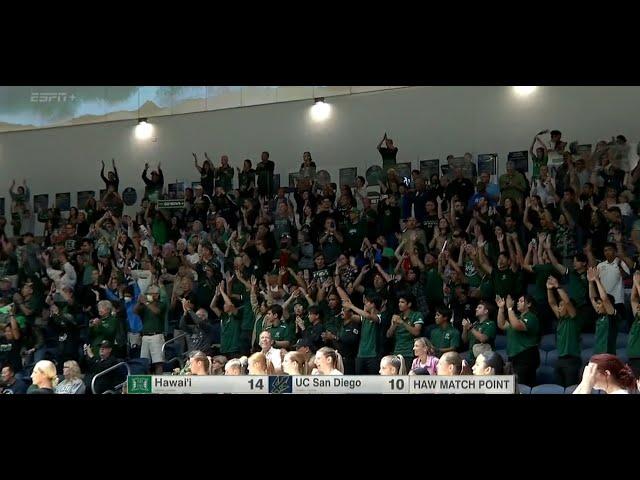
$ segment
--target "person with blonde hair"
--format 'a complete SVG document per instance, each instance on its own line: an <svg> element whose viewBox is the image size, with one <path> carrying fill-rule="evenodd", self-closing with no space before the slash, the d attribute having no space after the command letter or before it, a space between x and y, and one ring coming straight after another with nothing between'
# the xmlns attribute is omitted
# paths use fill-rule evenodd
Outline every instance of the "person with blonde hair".
<svg viewBox="0 0 640 480"><path fill-rule="evenodd" d="M425 337L419 337L414 340L414 345L413 349L415 357L411 365L410 371L414 371L418 369L426 369L430 375L437 375L437 365L439 360L436 354L436 350L432 343Z"/></svg>
<svg viewBox="0 0 640 480"><path fill-rule="evenodd" d="M315 361L316 368L313 370L312 375L343 375L343 370L342 357L338 351L328 347L322 347L316 352Z"/></svg>
<svg viewBox="0 0 640 480"><path fill-rule="evenodd" d="M56 367L51 361L45 360L41 360L35 364L31 377L32 379L33 385L38 387L28 391L28 394L53 394L58 382Z"/></svg>
<svg viewBox="0 0 640 480"><path fill-rule="evenodd" d="M246 363L247 357L242 357L239 359L233 359L228 361L225 365L224 370L224 374L230 376L239 376L244 374Z"/></svg>
<svg viewBox="0 0 640 480"><path fill-rule="evenodd" d="M265 354L261 352L257 352L250 356L248 360L248 375L273 375L273 366L268 360Z"/></svg>
<svg viewBox="0 0 640 480"><path fill-rule="evenodd" d="M306 375L306 360L304 354L300 352L296 351L286 352L282 365L284 373L288 375Z"/></svg>
<svg viewBox="0 0 640 480"><path fill-rule="evenodd" d="M82 379L82 376L80 368L77 362L73 360L64 362L63 371L64 380L57 385L55 389L55 394L84 394L86 390L86 387Z"/></svg>
<svg viewBox="0 0 640 480"><path fill-rule="evenodd" d="M202 351L196 351L191 354L190 359L190 367L191 375L198 376L205 376L210 374L211 363L209 359Z"/></svg>
<svg viewBox="0 0 640 480"><path fill-rule="evenodd" d="M401 355L388 355L383 357L380 363L380 367L379 374L383 376L406 375L406 366L404 357Z"/></svg>

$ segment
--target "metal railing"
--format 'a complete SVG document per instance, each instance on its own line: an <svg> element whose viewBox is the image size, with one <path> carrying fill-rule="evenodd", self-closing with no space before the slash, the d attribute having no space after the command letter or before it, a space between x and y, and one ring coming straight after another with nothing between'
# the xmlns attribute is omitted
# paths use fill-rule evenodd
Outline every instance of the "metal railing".
<svg viewBox="0 0 640 480"><path fill-rule="evenodd" d="M181 334L170 339L163 344L161 350L164 359L165 356L165 349L167 345L179 339L187 336L189 334L186 332ZM177 356L167 360L165 358L165 363L171 363L177 361L181 369L183 368L185 363L184 358ZM181 356L184 357L185 353Z"/></svg>
<svg viewBox="0 0 640 480"><path fill-rule="evenodd" d="M98 378L104 375L109 372L121 367L124 365L127 371L127 378L131 373L130 366L125 362L123 361L101 372L94 376L91 382L91 390L93 394L96 394L95 387L95 383ZM116 390L120 388L126 384L126 377L124 383L119 384L106 391L102 394L111 393L115 393L115 389Z"/></svg>

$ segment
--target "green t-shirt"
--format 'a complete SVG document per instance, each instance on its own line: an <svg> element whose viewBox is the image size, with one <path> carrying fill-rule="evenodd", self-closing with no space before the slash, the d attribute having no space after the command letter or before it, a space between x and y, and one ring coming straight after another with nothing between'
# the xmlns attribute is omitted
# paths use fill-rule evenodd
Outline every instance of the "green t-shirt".
<svg viewBox="0 0 640 480"><path fill-rule="evenodd" d="M145 305L142 318L143 322L143 327L142 334L145 335L149 333L156 333L164 331L164 322L166 310L166 303L161 298L158 303L158 305L160 312L158 315L155 314Z"/></svg>
<svg viewBox="0 0 640 480"><path fill-rule="evenodd" d="M580 334L581 328L580 319L576 316L574 317L564 316L559 318L556 335L557 335L557 342L556 340L558 355L559 357L568 356L576 357L580 358L581 354L580 341Z"/></svg>
<svg viewBox="0 0 640 480"><path fill-rule="evenodd" d="M357 356L361 358L377 358L379 353L378 347L379 323L373 322L372 320L362 317L360 342ZM380 314L377 318L381 318Z"/></svg>
<svg viewBox="0 0 640 480"><path fill-rule="evenodd" d="M628 337L627 352L627 356L630 358L636 358L640 357L640 313L637 313L631 326Z"/></svg>
<svg viewBox="0 0 640 480"><path fill-rule="evenodd" d="M617 314L609 315L606 314L599 317L596 321L595 335L594 354L607 353L615 355L616 351L617 323Z"/></svg>
<svg viewBox="0 0 640 480"><path fill-rule="evenodd" d="M535 156L537 155L532 155L532 162L533 166L532 171L532 178L536 179L537 178L539 177L540 173L540 167L544 165L545 166L547 165L548 161L548 155L544 154L542 158Z"/></svg>
<svg viewBox="0 0 640 480"><path fill-rule="evenodd" d="M323 323L325 330L337 335L340 326L343 322L343 319L339 316L341 312L341 308L339 307L335 310L333 310L329 307L327 301L322 301L319 308L323 311Z"/></svg>
<svg viewBox="0 0 640 480"><path fill-rule="evenodd" d="M112 343L114 342L117 330L117 319L114 315L110 315L101 319L101 323L98 325L93 325L89 326L89 337L91 340L91 348L94 355L99 355L100 342L107 340Z"/></svg>
<svg viewBox="0 0 640 480"><path fill-rule="evenodd" d="M487 336L488 338L485 343L494 346L495 338L497 334L497 325L495 321L488 319L484 321L477 324L474 328L478 332ZM480 343L473 334L470 329L467 334L469 355L470 360L474 362L475 358L473 352L473 346L478 343Z"/></svg>
<svg viewBox="0 0 640 480"><path fill-rule="evenodd" d="M271 334L273 341L289 341L292 345L296 342L295 328L295 324L291 322L282 322L277 326L272 326L268 329Z"/></svg>
<svg viewBox="0 0 640 480"><path fill-rule="evenodd" d="M443 299L443 282L442 277L439 272L437 268L432 268L427 270L426 275L426 295L427 301L429 305L438 304L442 303Z"/></svg>
<svg viewBox="0 0 640 480"><path fill-rule="evenodd" d="M581 273L570 267L568 274L568 285L567 290L573 304L578 308L586 304L588 299L588 282L586 274L586 270Z"/></svg>
<svg viewBox="0 0 640 480"><path fill-rule="evenodd" d="M439 326L431 331L431 342L437 350L437 354L442 354L441 349L454 348L455 351L459 348L461 339L458 330L449 323L447 323L444 328Z"/></svg>
<svg viewBox="0 0 640 480"><path fill-rule="evenodd" d="M547 292L546 283L548 278L555 269L551 264L537 264L532 267L533 271L535 275L535 286L533 294L534 299L539 303L546 303L547 299Z"/></svg>
<svg viewBox="0 0 640 480"><path fill-rule="evenodd" d="M394 335L395 345L393 353L396 355L402 355L406 359L413 359L413 354L414 336L402 325L395 329ZM411 311L405 319L410 326L414 326L418 324L423 325L424 321L422 315L416 311Z"/></svg>
<svg viewBox="0 0 640 480"><path fill-rule="evenodd" d="M221 354L240 352L241 348L240 341L241 321L242 319L240 313L230 314L225 312L220 316L221 326L221 341L220 350Z"/></svg>
<svg viewBox="0 0 640 480"><path fill-rule="evenodd" d="M506 329L507 337L507 353L510 358L530 348L536 347L538 344L539 330L539 322L535 314L531 312L527 312L520 317L520 319L526 326L526 330L515 330L509 322ZM508 315L508 311L505 311L505 315Z"/></svg>

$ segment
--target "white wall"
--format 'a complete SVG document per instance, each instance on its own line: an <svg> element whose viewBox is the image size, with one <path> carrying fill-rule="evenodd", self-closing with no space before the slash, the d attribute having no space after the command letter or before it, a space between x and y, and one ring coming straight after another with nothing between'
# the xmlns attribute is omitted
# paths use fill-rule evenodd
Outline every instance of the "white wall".
<svg viewBox="0 0 640 480"><path fill-rule="evenodd" d="M49 193L52 203L56 192L72 192L72 206L76 201L76 191L103 188L99 177L100 161L116 158L121 178L120 188L142 186L140 175L145 162L162 162L166 183L179 179L198 180L190 152L207 152L216 161L222 153L228 154L234 167L239 166L245 157L258 162L262 150L269 150L284 184L288 183L288 173L299 168L303 151L310 150L319 168L329 170L334 181L338 181L338 168L345 166L357 166L359 175L370 165L381 161L375 147L385 130L393 137L399 149L398 161L410 161L418 169L418 158L444 158L450 153L458 156L469 150L474 154L499 152L501 171L508 151L528 149L534 134L543 129L561 129L565 140L592 144L620 133L625 134L630 141L637 141L640 110L640 87L540 87L531 97L517 98L510 87L413 87L402 89L330 98L332 117L323 124L313 123L309 116L310 101L304 101L164 117L154 119L156 142L140 142L134 138L135 121L126 121L0 134L0 167L3 174L0 195L5 197L7 212L10 204L8 188L12 178L27 179L32 194Z"/></svg>

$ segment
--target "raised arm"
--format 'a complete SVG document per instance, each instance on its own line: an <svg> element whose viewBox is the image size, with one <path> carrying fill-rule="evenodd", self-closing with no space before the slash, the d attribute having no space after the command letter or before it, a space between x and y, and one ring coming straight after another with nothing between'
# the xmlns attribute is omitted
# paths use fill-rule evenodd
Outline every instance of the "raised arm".
<svg viewBox="0 0 640 480"><path fill-rule="evenodd" d="M566 275L569 271L567 267L560 263L558 261L550 245L550 242L545 241L545 250L551 262L551 265L562 275Z"/></svg>
<svg viewBox="0 0 640 480"><path fill-rule="evenodd" d="M194 158L194 163L197 170L201 175L203 171L203 168L199 166L197 156L198 155L194 152L192 152L192 154Z"/></svg>
<svg viewBox="0 0 640 480"><path fill-rule="evenodd" d="M506 330L508 326L508 323L506 319L505 312L505 307L506 303L504 299L500 296L496 296L495 300L498 307L498 311L497 318L498 327L502 330Z"/></svg>
<svg viewBox="0 0 640 480"><path fill-rule="evenodd" d="M387 134L386 131L384 135L378 144L376 148L379 150L381 147L383 143L387 138Z"/></svg>
<svg viewBox="0 0 640 480"><path fill-rule="evenodd" d="M526 331L527 329L526 324L519 319L514 311L514 300L508 294L506 301L508 321L512 328L519 331Z"/></svg>
<svg viewBox="0 0 640 480"><path fill-rule="evenodd" d="M631 295L632 313L634 316L640 314L640 271L635 271L633 278L633 285Z"/></svg>
<svg viewBox="0 0 640 480"><path fill-rule="evenodd" d="M222 311L217 307L217 303L219 296L220 298L221 290L221 286L224 282L222 281L216 288L215 293L210 304L210 307L213 312L219 317L222 315Z"/></svg>
<svg viewBox="0 0 640 480"><path fill-rule="evenodd" d="M478 243L478 266L482 268L484 271L490 275L492 274L493 268L486 257L484 251L484 246L485 242L483 240L482 245Z"/></svg>
<svg viewBox="0 0 640 480"><path fill-rule="evenodd" d="M104 174L105 164L103 160L101 162L101 169L100 173L101 179L106 183L104 184L108 183L108 179L106 178Z"/></svg>
<svg viewBox="0 0 640 480"><path fill-rule="evenodd" d="M606 291L600 280L598 271L596 267L590 267L587 272L587 277L589 281L589 293L592 304L595 310L597 304L596 299L596 295L599 297L603 304L608 315L613 315L615 312L615 307L611 304Z"/></svg>

